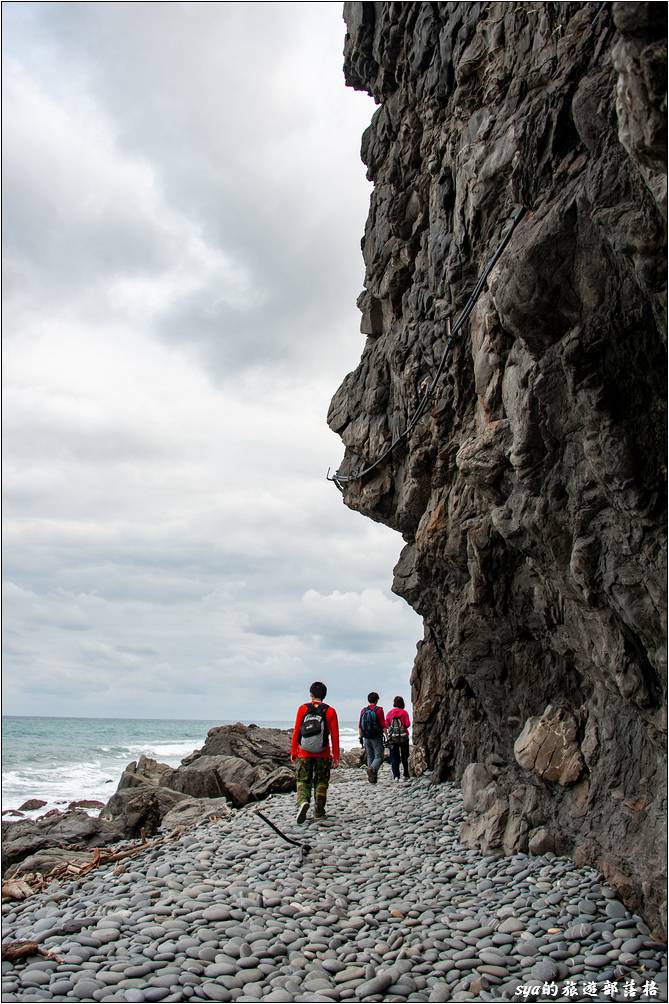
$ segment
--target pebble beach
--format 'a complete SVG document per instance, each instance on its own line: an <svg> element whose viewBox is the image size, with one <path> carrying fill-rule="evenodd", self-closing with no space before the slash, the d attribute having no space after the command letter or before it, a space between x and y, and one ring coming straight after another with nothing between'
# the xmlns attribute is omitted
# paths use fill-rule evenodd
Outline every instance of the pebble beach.
<svg viewBox="0 0 669 1004"><path fill-rule="evenodd" d="M64 961L35 956L17 963L2 962L2 1001L101 1001L108 1002L211 1001L268 1002L573 1000L667 1000L666 947L652 940L642 918L630 914L597 872L553 855L494 858L463 847L457 838L464 816L460 788L453 784L430 785L430 775L395 784L384 769L376 786L369 785L363 770L341 770L330 787L326 820L296 825L293 795L273 795L257 807L289 836L311 845L306 856L264 824L251 805L225 820L204 822L120 865L100 867L78 883L57 884L21 903L3 903L3 941L34 940Z"/></svg>

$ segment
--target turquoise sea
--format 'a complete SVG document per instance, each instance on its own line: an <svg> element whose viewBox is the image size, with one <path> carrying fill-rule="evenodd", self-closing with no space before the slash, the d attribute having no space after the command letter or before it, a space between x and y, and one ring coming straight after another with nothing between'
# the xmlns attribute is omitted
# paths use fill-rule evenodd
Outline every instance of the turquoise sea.
<svg viewBox="0 0 669 1004"><path fill-rule="evenodd" d="M2 810L16 809L27 799L35 798L45 800L47 805L27 815L39 815L55 807L62 808L75 799L94 799L106 802L115 791L123 769L142 754L175 767L194 750L203 746L209 729L231 722L224 720L190 720L22 717L2 716ZM357 730L352 723L341 723L341 740L343 748L350 748L357 743ZM282 728L292 728L292 721L273 721L256 724Z"/></svg>

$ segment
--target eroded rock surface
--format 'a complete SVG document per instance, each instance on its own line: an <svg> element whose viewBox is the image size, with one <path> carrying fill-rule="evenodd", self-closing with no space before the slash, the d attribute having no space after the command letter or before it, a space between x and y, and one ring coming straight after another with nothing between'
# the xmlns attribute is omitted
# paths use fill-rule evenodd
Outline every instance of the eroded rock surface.
<svg viewBox="0 0 669 1004"><path fill-rule="evenodd" d="M74 860L78 858L78 853L96 847L101 847L119 840L122 835L120 827L115 823L92 817L82 812L69 812L49 817L45 816L36 821L27 819L2 825L2 859L3 875L12 875L53 865L65 859Z"/></svg>
<svg viewBox="0 0 669 1004"><path fill-rule="evenodd" d="M340 474L351 477L376 458L407 426L444 352L448 318L457 319L485 262L520 206L527 210L447 359L446 369L425 413L403 444L368 477L342 484L346 505L401 532L406 542L395 571L394 587L423 617L426 631L413 668L414 737L440 778L460 777L469 763L483 764L488 775L463 836L488 850L556 849L597 866L657 929L663 926L665 878L666 652L666 311L666 9L661 4L347 3L346 83L371 93L379 106L361 144L373 190L363 244L365 288L359 299L366 342L360 364L334 395L327 421L347 446ZM539 738L549 710L562 721L562 755L556 745L542 771Z"/></svg>

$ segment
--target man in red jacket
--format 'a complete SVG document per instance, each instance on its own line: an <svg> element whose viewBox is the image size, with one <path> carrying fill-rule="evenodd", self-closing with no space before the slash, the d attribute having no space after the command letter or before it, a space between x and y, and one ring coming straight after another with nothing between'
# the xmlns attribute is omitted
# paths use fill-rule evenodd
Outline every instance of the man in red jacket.
<svg viewBox="0 0 669 1004"><path fill-rule="evenodd" d="M328 688L321 682L314 682L310 689L310 702L298 707L291 747L291 759L296 765L297 797L298 808L297 823L304 823L308 812L312 787L314 791L315 818L324 818L325 808L331 766L337 768L340 758L338 723L336 711L323 702Z"/></svg>

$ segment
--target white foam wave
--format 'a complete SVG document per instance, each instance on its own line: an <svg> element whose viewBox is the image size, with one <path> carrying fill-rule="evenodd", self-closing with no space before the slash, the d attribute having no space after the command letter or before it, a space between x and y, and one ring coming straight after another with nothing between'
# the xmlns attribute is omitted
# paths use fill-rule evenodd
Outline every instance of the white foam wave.
<svg viewBox="0 0 669 1004"><path fill-rule="evenodd" d="M143 754L157 759L164 758L175 758L180 759L190 754L197 748L202 747L203 741L199 743L190 740L186 742L179 742L175 743L165 742L138 744L129 745L126 749L130 752Z"/></svg>

